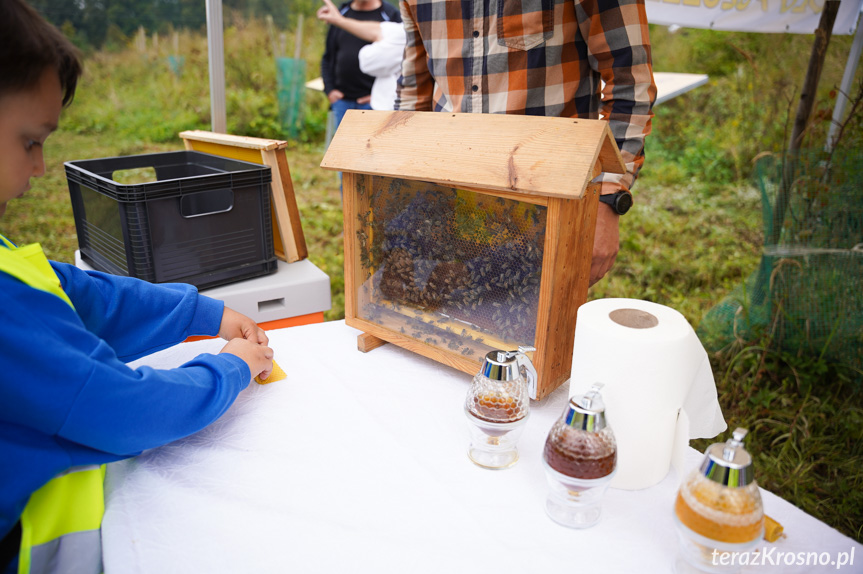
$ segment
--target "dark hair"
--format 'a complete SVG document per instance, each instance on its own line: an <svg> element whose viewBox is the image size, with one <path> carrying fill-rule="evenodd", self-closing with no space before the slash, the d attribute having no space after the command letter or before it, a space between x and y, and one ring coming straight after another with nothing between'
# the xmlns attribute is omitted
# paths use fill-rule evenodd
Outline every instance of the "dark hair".
<svg viewBox="0 0 863 574"><path fill-rule="evenodd" d="M77 48L55 27L42 18L40 14L23 0L0 0L0 71L0 97L10 92L28 89L37 84L45 70L53 68L57 71L63 93L63 106L68 105L73 99L78 79L82 72L82 66Z"/></svg>

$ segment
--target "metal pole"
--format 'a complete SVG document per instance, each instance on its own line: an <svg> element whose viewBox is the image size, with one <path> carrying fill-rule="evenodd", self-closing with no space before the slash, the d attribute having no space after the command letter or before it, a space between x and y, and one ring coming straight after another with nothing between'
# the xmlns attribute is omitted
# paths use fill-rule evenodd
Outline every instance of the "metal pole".
<svg viewBox="0 0 863 574"><path fill-rule="evenodd" d="M863 49L863 22L859 17L855 35L846 65L841 83L828 134L825 149L828 152L832 151L838 131L843 119L848 101L848 94L850 94L852 88L852 84Z"/></svg>
<svg viewBox="0 0 863 574"><path fill-rule="evenodd" d="M211 111L211 124L213 132L226 133L226 114L225 81L222 0L207 0L206 5L208 40L209 68Z"/></svg>

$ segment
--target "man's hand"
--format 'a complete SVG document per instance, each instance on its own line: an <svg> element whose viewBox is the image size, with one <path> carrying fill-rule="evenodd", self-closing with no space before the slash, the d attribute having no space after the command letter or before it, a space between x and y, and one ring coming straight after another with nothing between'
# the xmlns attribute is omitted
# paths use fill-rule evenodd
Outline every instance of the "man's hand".
<svg viewBox="0 0 863 574"><path fill-rule="evenodd" d="M255 344L268 345L268 338L264 331L250 318L225 306L218 335L222 338L230 341L236 338L245 339Z"/></svg>
<svg viewBox="0 0 863 574"><path fill-rule="evenodd" d="M610 206L599 202L590 273L590 285L594 284L604 277L614 264L619 248L619 217Z"/></svg>
<svg viewBox="0 0 863 574"><path fill-rule="evenodd" d="M331 25L338 25L345 17L341 14L336 6L329 0L322 0L324 5L317 10L316 15L318 19Z"/></svg>
<svg viewBox="0 0 863 574"><path fill-rule="evenodd" d="M260 376L262 380L269 377L273 369L273 350L265 345L256 343L242 338L234 338L227 343L220 352L233 354L243 360L249 367L252 377Z"/></svg>
<svg viewBox="0 0 863 574"><path fill-rule="evenodd" d="M318 19L328 24L342 29L358 38L367 42L376 42L383 39L383 34L381 28L381 23L377 21L363 21L352 18L345 17L333 3L329 0L321 0L325 4L316 13Z"/></svg>
<svg viewBox="0 0 863 574"><path fill-rule="evenodd" d="M333 104L338 101L344 98L344 94L339 90L333 88L327 95L330 104Z"/></svg>

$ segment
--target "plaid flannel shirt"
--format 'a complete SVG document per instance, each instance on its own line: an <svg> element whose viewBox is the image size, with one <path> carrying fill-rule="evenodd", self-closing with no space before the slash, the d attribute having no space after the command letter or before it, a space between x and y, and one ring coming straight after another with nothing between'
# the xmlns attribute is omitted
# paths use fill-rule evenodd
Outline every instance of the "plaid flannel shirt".
<svg viewBox="0 0 863 574"><path fill-rule="evenodd" d="M602 174L603 192L630 188L644 162L644 139L651 129L652 105L656 96L644 0L399 0L407 38L396 108L402 110L499 113L607 119L627 166L626 175Z"/></svg>

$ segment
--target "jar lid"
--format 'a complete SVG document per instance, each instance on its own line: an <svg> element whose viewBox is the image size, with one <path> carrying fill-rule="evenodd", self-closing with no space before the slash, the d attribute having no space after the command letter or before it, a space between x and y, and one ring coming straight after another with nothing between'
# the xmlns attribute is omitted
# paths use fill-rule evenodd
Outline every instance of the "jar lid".
<svg viewBox="0 0 863 574"><path fill-rule="evenodd" d="M536 350L533 346L520 346L514 351L505 351L495 350L486 354L480 370L480 374L494 381L512 381L521 377L523 372L527 384L530 398L536 399L537 373L527 354Z"/></svg>
<svg viewBox="0 0 863 574"><path fill-rule="evenodd" d="M492 380L503 381L515 380L519 375L518 365L515 359L515 353L496 350L489 352L485 357L481 369L481 374Z"/></svg>
<svg viewBox="0 0 863 574"><path fill-rule="evenodd" d="M743 439L748 433L748 429L738 428L732 433L732 437L724 443L715 443L708 448L700 468L700 472L709 479L732 488L747 486L754 481L754 472L751 455L743 448Z"/></svg>
<svg viewBox="0 0 863 574"><path fill-rule="evenodd" d="M598 432L607 426L604 413L606 408L599 390L604 386L602 383L596 383L583 395L579 395L571 397L568 411L565 418L567 426L591 432Z"/></svg>

